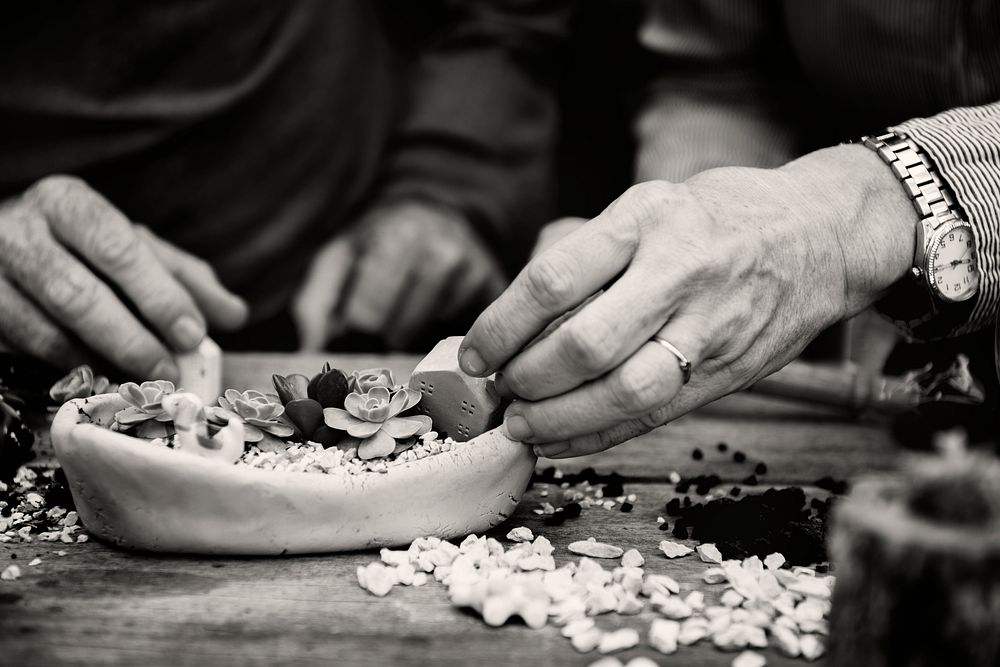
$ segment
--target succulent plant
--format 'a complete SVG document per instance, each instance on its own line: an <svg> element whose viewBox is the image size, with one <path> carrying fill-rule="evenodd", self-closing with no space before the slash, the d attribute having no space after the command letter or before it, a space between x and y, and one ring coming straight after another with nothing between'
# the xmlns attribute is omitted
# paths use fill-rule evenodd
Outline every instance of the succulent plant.
<svg viewBox="0 0 1000 667"><path fill-rule="evenodd" d="M49 391L49 395L56 403L60 404L76 398L84 398L99 394L116 391L118 387L112 384L107 377L100 375L95 375L92 369L89 365L84 364L73 369L65 376L52 385Z"/></svg>
<svg viewBox="0 0 1000 667"><path fill-rule="evenodd" d="M348 392L348 379L342 370L333 368L326 362L320 372L311 379L301 374L291 374L287 376L273 375L272 380L278 396L285 408L284 416L296 429L304 439L322 444L326 447L335 446L343 437L324 423L323 408L328 407L342 408Z"/></svg>
<svg viewBox="0 0 1000 667"><path fill-rule="evenodd" d="M128 402L129 406L117 412L115 417L118 424L126 428L150 420L155 420L161 422L167 422L171 420L169 415L163 411L162 406L163 397L174 392L176 388L172 382L164 380L142 382L141 386L133 382L128 382L121 385L118 390L119 395Z"/></svg>
<svg viewBox="0 0 1000 667"><path fill-rule="evenodd" d="M308 386L308 397L318 401L322 407L341 407L350 390L347 376L340 369L332 368L329 363L325 363L320 373L313 377Z"/></svg>
<svg viewBox="0 0 1000 667"><path fill-rule="evenodd" d="M265 433L279 438L286 438L294 434L295 430L291 425L280 419L285 410L277 396L272 397L255 390L249 390L242 393L233 389L229 389L218 399L219 407L206 407L206 412L209 420L220 425L227 425L234 418L244 424L246 442L259 442L264 439Z"/></svg>
<svg viewBox="0 0 1000 667"><path fill-rule="evenodd" d="M382 384L375 384L366 392L350 392L344 402L345 409L332 407L323 409L326 426L347 432L350 436L359 439L358 456L364 460L390 455L396 448L398 442L425 433L431 429L431 419L425 415L397 416L416 405L421 399L421 392L405 387L397 388L394 392Z"/></svg>
<svg viewBox="0 0 1000 667"><path fill-rule="evenodd" d="M372 368L363 370L353 371L349 379L349 388L351 392L363 394L375 387L382 386L392 391L396 386L391 369L385 368Z"/></svg>
<svg viewBox="0 0 1000 667"><path fill-rule="evenodd" d="M205 406L197 395L189 392L177 392L164 397L162 404L164 411L169 414L174 424L177 434L178 449L200 456L229 463L235 463L244 452L245 432L245 424L237 417L231 417L226 425L210 436Z"/></svg>

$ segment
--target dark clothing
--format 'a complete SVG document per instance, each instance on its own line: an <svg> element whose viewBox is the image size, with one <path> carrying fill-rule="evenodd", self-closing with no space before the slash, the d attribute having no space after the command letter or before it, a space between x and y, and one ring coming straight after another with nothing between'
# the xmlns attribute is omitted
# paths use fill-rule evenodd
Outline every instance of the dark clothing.
<svg viewBox="0 0 1000 667"><path fill-rule="evenodd" d="M542 205L555 117L547 83L554 66L551 50L562 36L564 18L557 2L518 0L433 5L444 23L415 39L413 33L428 8L361 0L204 0L185 2L99 0L85 3L20 3L3 11L0 32L0 197L14 196L37 179L56 172L79 175L132 219L213 264L225 284L250 301L254 320L268 319L283 310L315 250L374 200L396 197L420 197L464 211L490 240L522 252L547 213Z"/></svg>

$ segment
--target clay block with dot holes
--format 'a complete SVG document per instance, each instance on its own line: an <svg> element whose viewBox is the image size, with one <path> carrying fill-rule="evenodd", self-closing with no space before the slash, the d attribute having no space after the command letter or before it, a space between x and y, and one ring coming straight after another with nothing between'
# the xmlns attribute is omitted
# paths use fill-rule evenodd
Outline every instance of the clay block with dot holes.
<svg viewBox="0 0 1000 667"><path fill-rule="evenodd" d="M429 354L417 365L410 378L409 387L421 392L423 396L417 408L432 418L434 430L446 434L457 441L467 441L499 425L502 420L502 401L494 385L493 378L476 378L468 376L459 368L457 356L462 337L450 337L439 342Z"/></svg>

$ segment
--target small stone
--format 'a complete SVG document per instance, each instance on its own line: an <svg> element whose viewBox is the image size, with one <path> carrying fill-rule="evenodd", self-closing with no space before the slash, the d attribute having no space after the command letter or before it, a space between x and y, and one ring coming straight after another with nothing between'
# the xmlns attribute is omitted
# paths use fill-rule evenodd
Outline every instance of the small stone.
<svg viewBox="0 0 1000 667"><path fill-rule="evenodd" d="M647 574L643 582L642 593L648 597L652 597L654 593L659 593L666 596L673 594L678 594L680 590L679 584L672 578L667 575L651 574Z"/></svg>
<svg viewBox="0 0 1000 667"><path fill-rule="evenodd" d="M692 609L686 602L675 596L671 596L665 600L659 605L658 609L661 614L668 619L675 620L682 620L692 616Z"/></svg>
<svg viewBox="0 0 1000 667"><path fill-rule="evenodd" d="M22 574L20 567L14 564L11 564L0 573L0 580L11 581L18 579Z"/></svg>
<svg viewBox="0 0 1000 667"><path fill-rule="evenodd" d="M801 656L806 659L812 661L822 657L825 652L825 647L818 637L807 633L799 638L799 647Z"/></svg>
<svg viewBox="0 0 1000 667"><path fill-rule="evenodd" d="M693 552L695 550L680 543L669 541L660 541L659 548L667 558L676 558L685 556Z"/></svg>
<svg viewBox="0 0 1000 667"><path fill-rule="evenodd" d="M785 564L786 560L782 554L778 553L772 553L765 557L763 562L766 568L770 570L776 570L781 568Z"/></svg>
<svg viewBox="0 0 1000 667"><path fill-rule="evenodd" d="M769 628L770 634L779 652L789 658L796 658L800 655L799 640L797 634L786 626L777 624L772 624Z"/></svg>
<svg viewBox="0 0 1000 667"><path fill-rule="evenodd" d="M506 534L506 538L514 542L531 542L534 540L534 536L532 532L529 528L522 526L514 528Z"/></svg>
<svg viewBox="0 0 1000 667"><path fill-rule="evenodd" d="M588 667L623 667L623 663L618 658L607 656L608 657L601 658L589 664Z"/></svg>
<svg viewBox="0 0 1000 667"><path fill-rule="evenodd" d="M699 611L704 608L704 594L700 591L695 590L688 594L684 601L692 610Z"/></svg>
<svg viewBox="0 0 1000 667"><path fill-rule="evenodd" d="M597 648L598 652L603 654L615 652L632 648L638 644L640 640L638 632L632 628L624 628L604 633L599 642Z"/></svg>
<svg viewBox="0 0 1000 667"><path fill-rule="evenodd" d="M724 570L721 568L713 567L715 568L709 568L705 570L702 576L703 581L707 584L719 584L725 582L728 578Z"/></svg>
<svg viewBox="0 0 1000 667"><path fill-rule="evenodd" d="M681 625L676 621L664 619L654 619L651 624L648 636L648 643L656 650L665 654L672 654L678 649L678 639L681 629Z"/></svg>
<svg viewBox="0 0 1000 667"><path fill-rule="evenodd" d="M596 626L593 619L584 617L575 620L568 623L562 628L561 633L563 637L571 639L580 634L589 631Z"/></svg>
<svg viewBox="0 0 1000 667"><path fill-rule="evenodd" d="M580 633L572 637L570 641L574 649L581 653L585 653L595 650L602 639L602 633L600 629L594 627L589 630Z"/></svg>
<svg viewBox="0 0 1000 667"><path fill-rule="evenodd" d="M657 663L653 660L645 656L638 656L631 659L624 667L658 667Z"/></svg>
<svg viewBox="0 0 1000 667"><path fill-rule="evenodd" d="M766 659L761 654L751 651L744 651L737 656L731 663L732 667L764 667L766 664Z"/></svg>
<svg viewBox="0 0 1000 667"><path fill-rule="evenodd" d="M630 549L623 554L621 560L622 567L641 567L645 562L644 558L638 550L634 549Z"/></svg>
<svg viewBox="0 0 1000 667"><path fill-rule="evenodd" d="M719 550L714 544L709 543L707 544L702 544L697 547L697 552L700 559L707 563L722 564L722 556Z"/></svg>
<svg viewBox="0 0 1000 667"><path fill-rule="evenodd" d="M37 558L32 559L28 564L30 566L36 566L42 563L42 559L35 557Z"/></svg>
<svg viewBox="0 0 1000 667"><path fill-rule="evenodd" d="M587 556L594 558L603 558L608 559L621 557L624 553L622 549L616 546L591 540L579 541L568 544L568 550L572 553Z"/></svg>
<svg viewBox="0 0 1000 667"><path fill-rule="evenodd" d="M709 623L707 619L703 617L698 616L687 619L680 625L680 632L678 636L678 642L682 645L690 645L695 643L708 636L709 632Z"/></svg>
<svg viewBox="0 0 1000 667"><path fill-rule="evenodd" d="M732 608L738 608L742 603L745 598L733 589L727 589L722 595L720 599L723 605Z"/></svg>

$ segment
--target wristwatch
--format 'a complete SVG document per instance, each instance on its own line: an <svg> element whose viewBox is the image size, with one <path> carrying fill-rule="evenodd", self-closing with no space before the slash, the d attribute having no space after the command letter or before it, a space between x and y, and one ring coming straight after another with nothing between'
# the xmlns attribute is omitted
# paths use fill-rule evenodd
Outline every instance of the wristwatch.
<svg viewBox="0 0 1000 667"><path fill-rule="evenodd" d="M927 155L917 145L895 132L862 138L863 144L877 153L890 167L900 180L920 218L916 231L915 251L910 280L904 282L878 305L888 315L911 331L942 316L944 331L928 333L941 335L971 313L971 299L978 293L980 277L975 236L971 226ZM922 296L913 292L912 285L915 281L921 288Z"/></svg>

